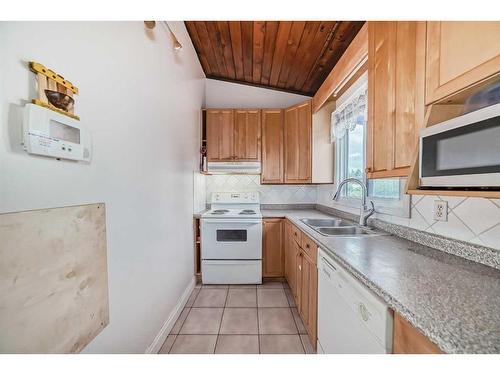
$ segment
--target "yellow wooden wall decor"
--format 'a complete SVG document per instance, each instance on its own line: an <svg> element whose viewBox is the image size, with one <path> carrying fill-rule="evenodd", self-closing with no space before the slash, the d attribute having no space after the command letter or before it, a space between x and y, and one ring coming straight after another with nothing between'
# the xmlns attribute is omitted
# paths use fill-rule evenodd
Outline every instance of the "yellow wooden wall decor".
<svg viewBox="0 0 500 375"><path fill-rule="evenodd" d="M29 62L30 69L37 75L38 94L38 98L32 100L32 103L45 107L75 119L79 120L78 116L74 114L74 95L78 93L78 88L71 83L71 82L52 70L47 68L41 64L36 62Z"/></svg>

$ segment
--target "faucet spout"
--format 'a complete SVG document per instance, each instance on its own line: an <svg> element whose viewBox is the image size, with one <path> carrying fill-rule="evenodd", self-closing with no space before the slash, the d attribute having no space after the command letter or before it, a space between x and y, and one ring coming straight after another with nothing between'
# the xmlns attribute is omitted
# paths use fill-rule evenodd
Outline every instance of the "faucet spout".
<svg viewBox="0 0 500 375"><path fill-rule="evenodd" d="M347 178L339 183L337 190L333 196L333 200L337 201L340 197L340 193L344 185L351 183L355 183L359 185L362 190L362 194L360 208L360 213L359 224L362 226L366 226L367 220L375 211L374 204L370 200L371 208L367 210L366 199L367 201L367 188L365 184L361 180L354 178Z"/></svg>

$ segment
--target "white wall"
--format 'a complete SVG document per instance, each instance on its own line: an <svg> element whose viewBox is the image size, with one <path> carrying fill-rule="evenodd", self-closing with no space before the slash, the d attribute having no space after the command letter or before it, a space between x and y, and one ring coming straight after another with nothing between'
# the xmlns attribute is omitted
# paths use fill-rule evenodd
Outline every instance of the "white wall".
<svg viewBox="0 0 500 375"><path fill-rule="evenodd" d="M199 139L199 110L204 104L204 75L183 24L176 22L171 24L184 47L177 55L170 47L171 42L164 30L158 27L152 32L145 32L142 22L3 22L0 26L0 211L4 212L101 202L106 202L110 307L110 324L84 351L98 353L145 352L193 278L192 223L193 201L193 170L197 168ZM78 163L31 156L19 149L20 121L16 115L18 107L34 96L34 77L25 64L30 60L35 60L62 74L79 87L80 93L76 99L76 112L93 135L93 158L90 164Z"/></svg>
<svg viewBox="0 0 500 375"><path fill-rule="evenodd" d="M283 108L311 99L310 97L274 90L217 80L207 79L205 87L206 103L206 108Z"/></svg>

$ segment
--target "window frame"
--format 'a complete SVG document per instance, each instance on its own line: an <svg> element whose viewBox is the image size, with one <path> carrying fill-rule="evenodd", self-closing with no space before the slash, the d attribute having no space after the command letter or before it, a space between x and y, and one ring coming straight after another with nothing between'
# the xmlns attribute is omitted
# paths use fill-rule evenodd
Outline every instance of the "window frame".
<svg viewBox="0 0 500 375"><path fill-rule="evenodd" d="M377 198L370 195L369 180L376 180L374 179L368 179L365 171L366 165L366 156L367 132L367 121L362 125L356 126L363 126L363 156L362 181L367 188L367 201L373 201L375 208L375 212L381 214L397 216L406 218L410 217L411 207L411 196L406 194L405 189L405 178L399 178L399 198ZM340 139L335 139L334 156L335 161L334 165L335 169L334 174L337 187L339 182L347 178L348 158L348 132L346 136ZM349 208L359 208L361 202L360 198L347 197L347 189L344 188L339 197L338 201L334 203L340 206L345 206ZM361 83L355 90L359 89L363 83L360 78ZM342 104L348 101L350 98L349 96ZM340 140L343 145L338 145Z"/></svg>

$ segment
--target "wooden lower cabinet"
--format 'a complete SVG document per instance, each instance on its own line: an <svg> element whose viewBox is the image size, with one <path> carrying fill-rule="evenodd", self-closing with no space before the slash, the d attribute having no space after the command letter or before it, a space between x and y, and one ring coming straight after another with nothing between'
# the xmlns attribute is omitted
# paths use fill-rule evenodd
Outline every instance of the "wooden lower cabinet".
<svg viewBox="0 0 500 375"><path fill-rule="evenodd" d="M284 219L278 218L267 218L263 220L263 233L262 262L262 268L263 266L262 275L264 277L283 277L285 274L285 260L284 235L283 237L284 229Z"/></svg>
<svg viewBox="0 0 500 375"><path fill-rule="evenodd" d="M313 242L305 234L300 232L296 227L287 221L285 225L285 276L290 287L296 303L299 314L302 319L312 345L316 349L317 333L317 282L318 278L316 256L311 256L312 253L317 252L317 246L314 244L315 249L311 249ZM310 247L306 250L301 247L301 243L307 243ZM308 241L296 241L297 238L304 240L306 237Z"/></svg>
<svg viewBox="0 0 500 375"><path fill-rule="evenodd" d="M289 221L285 221L284 235L285 257L285 277L289 285L293 295L295 295L295 277L291 277L295 275L296 261L296 250L294 246L294 241L291 234L292 227Z"/></svg>
<svg viewBox="0 0 500 375"><path fill-rule="evenodd" d="M424 335L398 314L394 312L393 354L441 354L444 353Z"/></svg>

